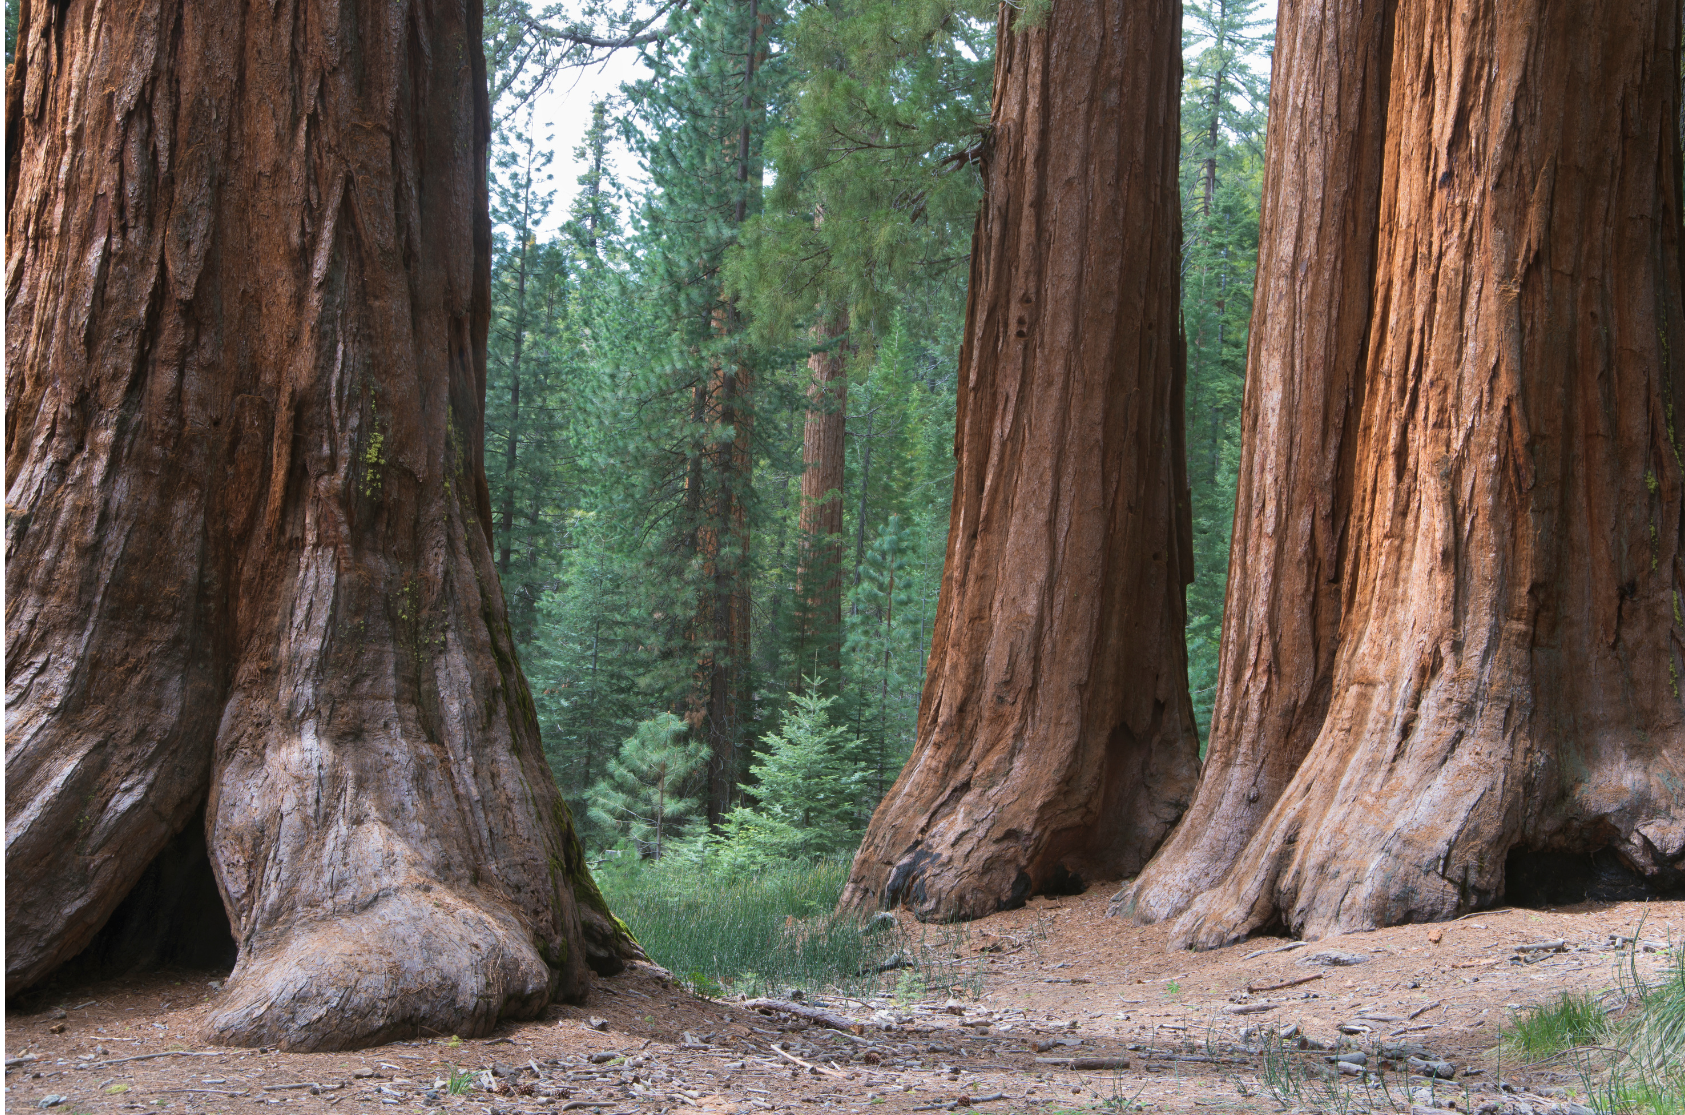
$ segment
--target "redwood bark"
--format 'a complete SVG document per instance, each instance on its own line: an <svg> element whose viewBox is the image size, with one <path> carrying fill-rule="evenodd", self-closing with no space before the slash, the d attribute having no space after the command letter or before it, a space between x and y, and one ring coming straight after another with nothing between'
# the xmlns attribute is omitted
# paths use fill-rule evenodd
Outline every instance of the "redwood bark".
<svg viewBox="0 0 1685 1115"><path fill-rule="evenodd" d="M489 277L486 154L489 129L479 5L468 0L407 0L371 7L302 0L201 8L171 0L124 7L24 0L17 64L9 79L7 291L7 989L34 984L86 944L177 830L206 806L209 856L239 948L239 963L207 1022L209 1040L300 1049L346 1048L419 1032L486 1033L499 1017L531 1017L637 951L604 909L545 761L493 566L482 430Z"/></svg>
<svg viewBox="0 0 1685 1115"><path fill-rule="evenodd" d="M1278 11L1258 271L1249 343L1243 436L1217 692L1204 768L1190 811L1139 879L1114 902L1113 910L1153 922L1177 912L1224 876L1269 813L1320 731L1330 698L1342 603L1341 560L1350 513L1353 459L1367 345L1379 210L1393 0L1286 0Z"/></svg>
<svg viewBox="0 0 1685 1115"><path fill-rule="evenodd" d="M1684 651L1681 441L1673 413L1685 383L1675 346L1685 324L1680 302L1679 1L1471 6L1440 0L1401 0L1396 9L1373 301L1331 700L1319 734L1283 792L1215 887L1185 905L1175 935L1196 947L1226 943L1273 922L1304 935L1450 917L1500 898L1512 849L1587 852L1610 846L1632 867L1658 881L1678 881L1685 862L1685 708L1678 689Z"/></svg>
<svg viewBox="0 0 1685 1115"><path fill-rule="evenodd" d="M798 525L797 610L794 649L798 672L792 689L801 692L809 676L831 685L840 673L842 630L841 603L842 598L843 502L847 397L846 350L834 348L809 357L810 382L803 438L803 471ZM833 340L848 331L846 314L832 313L814 329L816 341Z"/></svg>
<svg viewBox="0 0 1685 1115"><path fill-rule="evenodd" d="M1184 585L1191 580L1191 540L1182 433L1184 350L1178 318L1179 211L1178 196L1179 5L1172 0L1060 0L1040 27L1014 28L1010 6L1002 6L985 198L975 236L956 434L957 469L947 557L915 753L873 817L842 900L845 907L904 904L922 918L974 918L1022 902L1028 895L1139 869L1186 806L1199 766L1183 646Z"/></svg>

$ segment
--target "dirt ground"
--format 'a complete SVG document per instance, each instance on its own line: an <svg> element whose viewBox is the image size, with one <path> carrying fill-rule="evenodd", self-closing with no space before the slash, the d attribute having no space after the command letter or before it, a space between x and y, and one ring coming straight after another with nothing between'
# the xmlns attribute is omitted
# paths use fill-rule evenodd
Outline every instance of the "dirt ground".
<svg viewBox="0 0 1685 1115"><path fill-rule="evenodd" d="M1648 976L1685 940L1685 902L1590 904L1551 910L1503 909L1436 926L1414 925L1302 943L1266 938L1207 953L1170 952L1163 927L1138 928L1103 916L1112 887L1099 886L1082 896L1045 900L968 925L954 967L966 994L925 997L916 969L902 976L895 995L875 1000L807 999L858 1024L849 1034L733 1002L693 999L649 967L597 982L586 1005L555 1007L545 1021L506 1025L488 1040L429 1035L353 1053L309 1054L205 1048L199 1025L219 992L221 974L175 971L31 993L8 1003L5 1037L7 1110L48 1107L59 1112L205 1112L448 1111L462 1115L678 1112L748 1115L835 1109L900 1113L972 1107L991 1114L1094 1110L1418 1112L1434 1107L1486 1115L1577 1111L1584 1081L1570 1063L1519 1065L1499 1054L1498 1038L1510 1012L1569 990L1602 993L1611 1011L1621 1006L1621 963Z"/></svg>

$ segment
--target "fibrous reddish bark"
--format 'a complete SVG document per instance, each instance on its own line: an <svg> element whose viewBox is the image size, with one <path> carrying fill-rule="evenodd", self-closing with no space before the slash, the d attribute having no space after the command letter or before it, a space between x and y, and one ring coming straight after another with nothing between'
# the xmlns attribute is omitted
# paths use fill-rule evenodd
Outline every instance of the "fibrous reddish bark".
<svg viewBox="0 0 1685 1115"><path fill-rule="evenodd" d="M1177 190L1179 7L1173 0L1060 0L1040 27L1012 27L1012 7L1002 6L985 198L975 237L956 429L957 469L947 557L915 753L873 817L842 900L845 907L903 904L924 918L971 918L1013 905L1033 893L1139 868L1179 816L1193 787L1198 762L1182 634L1192 551L1181 426L1184 353L1178 318L1179 212Z"/></svg>
<svg viewBox="0 0 1685 1115"><path fill-rule="evenodd" d="M1352 460L1367 347L1382 168L1392 0L1286 0L1278 12L1257 285L1249 345L1243 436L1216 700L1204 767L1192 805L1164 847L1115 907L1149 921L1173 914L1224 876L1274 805L1320 731L1330 697L1341 610L1341 559L1350 512Z"/></svg>
<svg viewBox="0 0 1685 1115"><path fill-rule="evenodd" d="M125 7L26 0L8 99L7 386L7 989L36 983L88 942L175 833L206 806L209 856L239 948L239 962L207 1025L212 1041L337 1049L419 1032L484 1033L500 1015L526 1018L637 952L603 907L544 759L492 562L481 433L490 268L485 169L489 121L477 2L408 0L372 7L311 2L200 7L167 0Z"/></svg>
<svg viewBox="0 0 1685 1115"><path fill-rule="evenodd" d="M804 428L796 594L796 628L793 643L797 668L794 689L799 692L808 677L834 682L840 670L843 519L842 489L844 480L847 393L846 352L838 347L814 353L808 360L811 377ZM845 313L828 315L814 330L816 342L831 341L848 331Z"/></svg>
<svg viewBox="0 0 1685 1115"><path fill-rule="evenodd" d="M1213 888L1197 895L1176 881L1191 876L1180 841L1123 899L1150 916L1182 910L1176 936L1195 946L1222 944L1275 921L1305 935L1453 916L1502 896L1511 850L1616 851L1635 869L1659 881L1678 880L1685 858L1685 709L1678 688L1684 652L1681 440L1673 415L1685 378L1674 347L1682 334L1678 136L1679 1L1466 7L1447 0L1400 0L1395 16L1371 323L1355 452L1339 637L1328 710L1304 761ZM1229 599L1247 599L1270 562L1238 564ZM1209 825L1240 827L1234 808L1214 810ZM1224 780L1252 777L1256 765L1231 767ZM1279 731L1257 750L1285 745ZM1275 642L1284 658L1303 650Z"/></svg>

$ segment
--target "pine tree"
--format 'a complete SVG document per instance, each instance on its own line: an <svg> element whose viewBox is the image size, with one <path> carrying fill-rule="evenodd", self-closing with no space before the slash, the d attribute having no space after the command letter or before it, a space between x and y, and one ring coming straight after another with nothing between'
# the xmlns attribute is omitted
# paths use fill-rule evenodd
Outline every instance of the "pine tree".
<svg viewBox="0 0 1685 1115"><path fill-rule="evenodd" d="M700 800L684 791L708 760L703 743L691 737L686 725L670 712L640 723L633 735L622 742L617 756L609 760L605 777L592 788L590 810L593 822L603 829L621 833L635 844L641 854L659 859L668 845L682 838L687 827L700 813Z"/></svg>
<svg viewBox="0 0 1685 1115"><path fill-rule="evenodd" d="M755 712L750 650L755 405L753 387L761 359L746 334L743 310L721 284L720 259L746 219L760 210L762 132L767 98L779 78L769 45L783 13L773 2L734 0L674 13L674 34L645 54L654 76L627 89L640 127L627 136L644 158L654 190L642 216L645 280L668 317L657 381L649 384L651 397L686 405L688 413L669 410L647 489L650 517L666 523L671 554L667 574L687 581L695 597L691 618L683 633L692 666L691 684L682 704L686 721L709 743L710 755L707 817L715 825L735 800Z"/></svg>

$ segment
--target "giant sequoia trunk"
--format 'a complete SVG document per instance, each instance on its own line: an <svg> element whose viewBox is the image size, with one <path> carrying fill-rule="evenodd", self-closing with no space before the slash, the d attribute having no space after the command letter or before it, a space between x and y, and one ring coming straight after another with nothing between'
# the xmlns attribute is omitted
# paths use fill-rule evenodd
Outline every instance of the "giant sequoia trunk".
<svg viewBox="0 0 1685 1115"><path fill-rule="evenodd" d="M985 198L976 233L960 379L955 490L944 578L914 754L872 819L842 901L845 906L904 904L924 918L971 918L1022 902L1027 895L1138 869L1182 813L1198 769L1182 633L1191 548L1181 429L1183 348L1178 321L1179 215L1177 193L1179 6L1174 0L1060 0L1041 27L1013 28L1011 6L1002 6Z"/></svg>
<svg viewBox="0 0 1685 1115"><path fill-rule="evenodd" d="M168 0L127 7L25 0L8 96L7 383L7 972L11 992L36 983L85 946L183 826L205 809L209 860L240 951L237 968L207 1023L211 1040L304 1049L342 1048L420 1032L483 1033L501 1016L529 1017L636 951L604 910L541 752L532 705L514 654L489 544L491 509L480 456L490 251L484 175L489 124L478 2L437 0L342 6L327 0L200 7Z"/></svg>
<svg viewBox="0 0 1685 1115"><path fill-rule="evenodd" d="M1276 921L1304 935L1451 916L1499 898L1512 852L1614 850L1631 868L1666 883L1685 869L1685 711L1678 688L1684 648L1681 449L1674 411L1685 389L1676 340L1682 335L1677 107L1680 29L1679 1L1471 6L1440 0L1399 0L1394 20L1369 336L1354 451L1330 488L1346 525L1338 639L1326 709L1312 699L1299 716L1321 722L1313 742L1262 817L1250 816L1244 787L1270 789L1305 738L1292 720L1271 725L1201 786L1200 829L1176 840L1121 900L1147 918L1181 912L1176 934L1190 945L1219 945ZM1265 685L1318 673L1282 618L1251 613L1225 633L1223 710L1245 717ZM1285 460L1284 477L1309 477L1328 437L1314 422L1307 428L1248 428L1248 458ZM1286 574L1265 536L1238 534L1230 601L1255 602ZM1272 142L1271 197L1312 197L1339 176L1332 163L1288 158ZM1282 54L1283 99L1313 95L1315 55ZM1295 7L1286 39L1315 38L1354 13ZM1260 276L1260 294L1302 278L1298 245ZM1249 414L1267 406L1268 378L1248 401ZM1298 444L1284 451L1264 441L1285 436ZM1199 865L1219 848L1217 872ZM1322 408L1341 392L1329 379Z"/></svg>
<svg viewBox="0 0 1685 1115"><path fill-rule="evenodd" d="M1204 768L1191 809L1128 896L1130 912L1153 921L1176 910L1224 876L1267 815L1314 741L1328 709L1341 611L1341 558L1350 511L1351 471L1367 343L1382 162L1392 0L1286 0L1278 16L1256 293L1248 357L1243 436L1217 692Z"/></svg>

